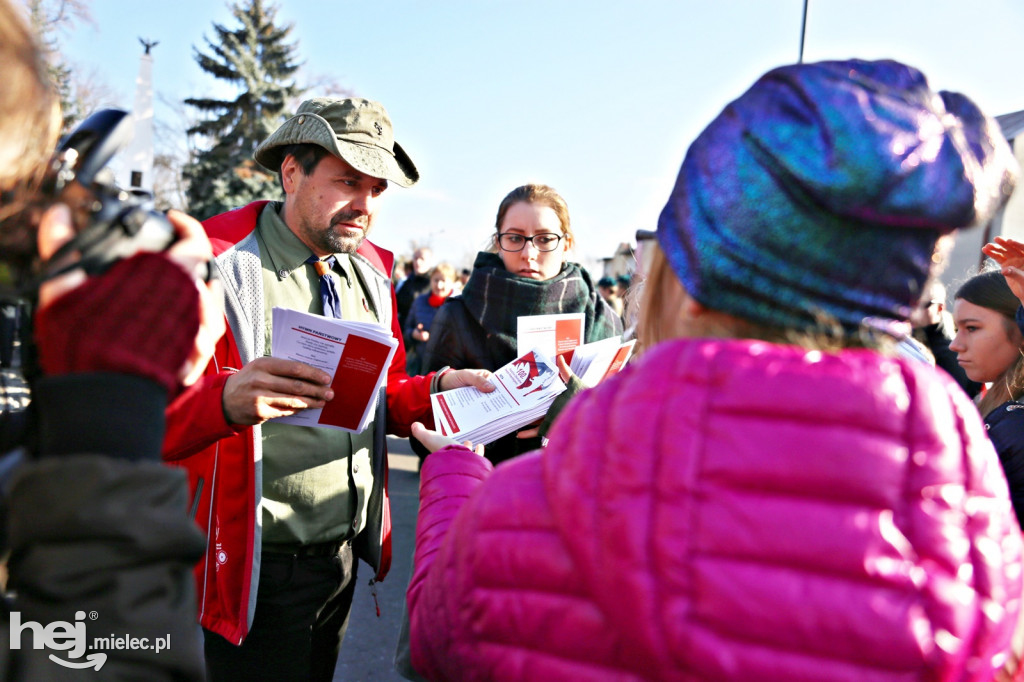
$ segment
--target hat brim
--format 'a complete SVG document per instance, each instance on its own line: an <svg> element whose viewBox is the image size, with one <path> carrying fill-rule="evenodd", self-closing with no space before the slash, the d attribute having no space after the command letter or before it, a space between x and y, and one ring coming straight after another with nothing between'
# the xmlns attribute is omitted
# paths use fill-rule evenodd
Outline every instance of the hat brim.
<svg viewBox="0 0 1024 682"><path fill-rule="evenodd" d="M288 120L259 146L254 153L254 159L262 166L273 172L279 172L286 146L296 144L314 144L320 146L361 172L373 177L385 179L404 187L410 187L419 180L419 173L410 158L398 143L394 142L394 153L376 145L352 141L336 135L327 121L316 114L304 113ZM299 120L304 117L311 120L300 125Z"/></svg>

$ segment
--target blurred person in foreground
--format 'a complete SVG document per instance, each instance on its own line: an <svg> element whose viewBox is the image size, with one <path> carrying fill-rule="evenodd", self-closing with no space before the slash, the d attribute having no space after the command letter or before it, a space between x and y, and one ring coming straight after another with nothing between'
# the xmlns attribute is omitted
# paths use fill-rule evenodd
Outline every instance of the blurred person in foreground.
<svg viewBox="0 0 1024 682"><path fill-rule="evenodd" d="M1013 190L1017 167L997 125L961 95L933 92L920 72L894 61L848 61L788 66L770 71L723 111L691 144L657 228L658 245L643 289L639 328L643 354L622 372L572 400L555 422L546 448L495 468L477 453L417 424L412 433L434 451L423 464L414 571L407 597L412 664L426 679L551 680L990 680L1017 668L1010 641L1021 610L1021 538L998 461L974 406L948 375L893 351L927 279L939 235L987 220Z"/></svg>
<svg viewBox="0 0 1024 682"><path fill-rule="evenodd" d="M196 571L209 680L332 680L350 613L360 558L372 568L371 587L388 573L391 556L390 508L387 493L386 434L408 436L411 422L431 419L430 392L471 385L491 391L487 372L449 370L416 377L406 375L406 357L391 279L393 255L366 239L391 184L410 188L420 177L415 165L395 139L391 120L381 103L357 98L312 98L256 148L254 160L280 176L283 201L257 201L204 221L225 290L228 327L201 379L169 405L164 458L187 469L197 501L197 518L211 540ZM274 306L381 326L398 342L367 426L359 433L276 422L273 418L327 405L347 377L360 381L358 362L333 382L329 374L306 363L270 356Z"/></svg>
<svg viewBox="0 0 1024 682"><path fill-rule="evenodd" d="M168 215L178 240L164 253L141 253L118 262L100 276L89 277L78 267L41 285L34 324L39 370L29 372L32 391L30 427L23 445L26 457L5 488L7 529L10 541L8 595L0 621L0 680L201 680L203 670L191 569L202 550L204 539L188 517L186 477L160 463L165 405L184 383L194 381L224 329L220 293L204 281L212 250L198 222L180 213ZM4 219L0 231L5 259L47 260L77 232L68 206L61 203L42 208L41 218L27 217L31 206L46 206L38 188L55 144L60 121L59 106L35 40L10 0L0 0L0 53L6 75L0 89L0 186Z"/></svg>

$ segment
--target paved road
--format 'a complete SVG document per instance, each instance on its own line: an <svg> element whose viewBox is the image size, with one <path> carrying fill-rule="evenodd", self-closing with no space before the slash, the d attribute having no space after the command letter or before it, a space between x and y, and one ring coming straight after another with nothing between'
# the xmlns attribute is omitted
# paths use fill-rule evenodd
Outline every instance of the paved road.
<svg viewBox="0 0 1024 682"><path fill-rule="evenodd" d="M404 680L393 668L393 656L400 626L405 593L409 578L419 500L418 494L419 478L416 468L417 459L410 448L406 439L389 438L390 467L389 482L393 529L393 563L388 576L376 589L381 614L377 618L373 598L368 587L369 569L365 564L360 564L359 581L352 609L349 626L334 677L334 682L396 682Z"/></svg>

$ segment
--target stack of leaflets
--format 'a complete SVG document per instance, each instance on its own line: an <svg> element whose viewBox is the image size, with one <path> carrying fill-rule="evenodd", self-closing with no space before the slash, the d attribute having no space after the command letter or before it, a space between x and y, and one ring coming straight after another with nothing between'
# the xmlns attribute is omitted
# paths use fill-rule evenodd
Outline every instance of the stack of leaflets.
<svg viewBox="0 0 1024 682"><path fill-rule="evenodd" d="M565 390L553 358L562 354L569 363L570 369L588 386L594 386L621 369L631 355L635 341L622 342L618 336L587 344L583 344L584 315L580 313L518 317L517 358L494 373L490 381L496 388L492 393L484 393L472 387L461 388L432 395L435 430L460 442L467 441L485 445L533 423L544 416L557 396Z"/></svg>
<svg viewBox="0 0 1024 682"><path fill-rule="evenodd" d="M518 430L544 416L557 395L566 390L554 361L539 351L529 351L492 374L490 381L496 389L486 394L474 387L463 387L431 395L435 430L460 442L469 440L474 444L488 444L503 436Z"/></svg>
<svg viewBox="0 0 1024 682"><path fill-rule="evenodd" d="M560 355L564 356L574 374L588 386L595 386L609 376L618 372L628 360L635 345L635 340L623 342L619 335L588 344L583 343L584 313L520 316L517 321L517 351L520 355L527 350L538 350L553 357Z"/></svg>
<svg viewBox="0 0 1024 682"><path fill-rule="evenodd" d="M337 319L299 311L275 307L272 312L271 356L300 361L322 370L331 376L335 396L324 408L303 410L292 415L276 418L277 422L305 426L334 428L357 433L364 430L376 404L377 396L398 345L390 330L381 324Z"/></svg>
<svg viewBox="0 0 1024 682"><path fill-rule="evenodd" d="M620 336L615 336L599 341L578 346L573 350L569 365L571 370L585 385L592 387L621 370L630 357L635 345L635 340L622 342Z"/></svg>

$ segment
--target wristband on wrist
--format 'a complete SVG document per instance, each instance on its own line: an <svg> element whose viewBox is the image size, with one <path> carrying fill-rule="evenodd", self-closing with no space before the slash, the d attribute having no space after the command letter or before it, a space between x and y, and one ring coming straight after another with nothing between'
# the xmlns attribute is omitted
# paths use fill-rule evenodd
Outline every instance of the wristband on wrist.
<svg viewBox="0 0 1024 682"><path fill-rule="evenodd" d="M433 394L441 392L441 380L444 375L454 370L449 366L445 366L436 372L432 378L430 388L431 395Z"/></svg>

